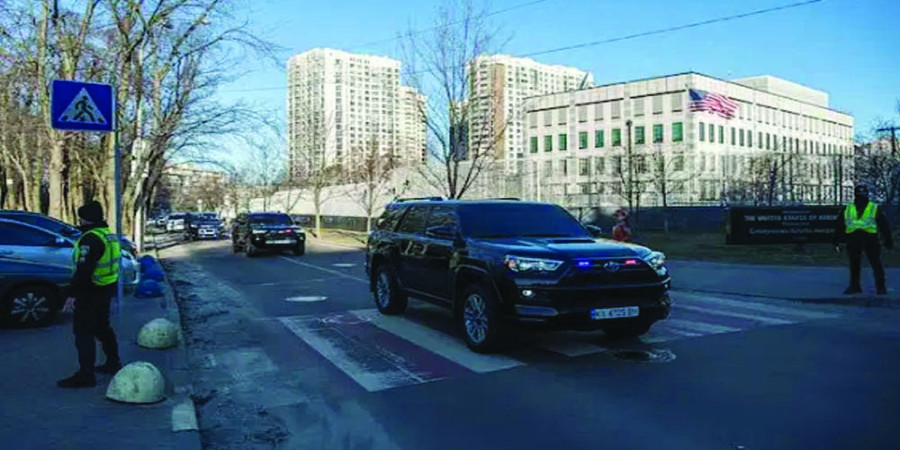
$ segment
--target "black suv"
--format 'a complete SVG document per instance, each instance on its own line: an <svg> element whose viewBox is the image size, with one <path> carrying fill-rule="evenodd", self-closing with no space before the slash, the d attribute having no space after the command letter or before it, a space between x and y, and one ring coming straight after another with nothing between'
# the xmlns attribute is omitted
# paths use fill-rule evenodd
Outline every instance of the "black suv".
<svg viewBox="0 0 900 450"><path fill-rule="evenodd" d="M303 255L305 251L306 236L302 227L296 225L287 214L279 213L243 213L236 217L232 232L232 249L234 253L245 251L248 257L252 257L263 250L291 250L296 255Z"/></svg>
<svg viewBox="0 0 900 450"><path fill-rule="evenodd" d="M217 240L221 237L223 228L222 224L215 213L188 213L185 218L185 238L188 240L196 240L209 238Z"/></svg>
<svg viewBox="0 0 900 450"><path fill-rule="evenodd" d="M611 337L634 337L646 333L654 322L668 317L671 301L669 297L670 279L663 254L641 246L600 239L562 207L552 204L512 201L416 201L396 202L388 205L370 235L367 243L366 268L375 305L383 314L399 314L405 311L408 295L452 309L469 347L478 352L496 351L506 340L508 328L514 324L542 329L604 330Z"/></svg>

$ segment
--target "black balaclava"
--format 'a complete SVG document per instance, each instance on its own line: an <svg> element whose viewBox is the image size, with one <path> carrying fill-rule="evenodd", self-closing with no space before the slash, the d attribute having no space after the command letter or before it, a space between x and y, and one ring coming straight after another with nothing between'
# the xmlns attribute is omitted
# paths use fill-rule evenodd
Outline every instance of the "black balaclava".
<svg viewBox="0 0 900 450"><path fill-rule="evenodd" d="M854 202L857 209L861 214L861 210L865 208L869 201L868 188L864 185L859 185L855 187L854 193L855 197Z"/></svg>

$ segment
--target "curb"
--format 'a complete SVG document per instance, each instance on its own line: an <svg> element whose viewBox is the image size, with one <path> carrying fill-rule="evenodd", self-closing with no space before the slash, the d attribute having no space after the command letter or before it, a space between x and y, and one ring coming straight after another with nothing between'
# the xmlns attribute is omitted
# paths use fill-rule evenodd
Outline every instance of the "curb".
<svg viewBox="0 0 900 450"><path fill-rule="evenodd" d="M803 303L818 304L827 304L843 306L872 307L890 309L900 309L900 300L872 295L858 295L839 297L828 297L816 298L775 296L751 293L717 290L699 289L673 288L673 290L688 292L715 294L737 295L747 297L781 300L785 300Z"/></svg>
<svg viewBox="0 0 900 450"><path fill-rule="evenodd" d="M170 280L159 258L159 249L155 248L151 251L165 274L164 283L166 287L161 303L166 312L167 318L178 326L178 346L170 350L167 356L167 360L170 372L167 377L171 390L174 394L171 399L175 404L172 410L171 417L172 432L178 434L177 449L202 449L202 445L197 418L196 409L192 399L193 388L189 375L189 360L185 343L180 312L177 302L177 296L174 284Z"/></svg>

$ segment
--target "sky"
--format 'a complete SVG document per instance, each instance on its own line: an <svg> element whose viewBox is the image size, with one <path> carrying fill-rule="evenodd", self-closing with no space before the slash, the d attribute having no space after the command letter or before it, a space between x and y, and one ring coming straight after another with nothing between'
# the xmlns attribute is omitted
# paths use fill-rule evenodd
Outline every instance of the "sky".
<svg viewBox="0 0 900 450"><path fill-rule="evenodd" d="M830 97L830 107L856 116L856 133L869 132L877 119L888 119L900 124L898 105L900 98L900 37L900 0L824 0L803 6L661 34L537 56L532 58L542 63L572 66L591 72L597 85L691 71L726 79L769 74L827 92ZM433 26L435 10L441 0L344 0L340 1L278 0L247 0L245 14L254 33L280 46L279 63L248 60L242 77L222 87L218 94L225 101L246 100L284 119L286 87L285 63L290 56L318 46L402 58L396 33ZM799 0L493 0L490 10L510 10L490 18L509 39L501 53L522 55L565 46L608 39L806 1Z"/></svg>

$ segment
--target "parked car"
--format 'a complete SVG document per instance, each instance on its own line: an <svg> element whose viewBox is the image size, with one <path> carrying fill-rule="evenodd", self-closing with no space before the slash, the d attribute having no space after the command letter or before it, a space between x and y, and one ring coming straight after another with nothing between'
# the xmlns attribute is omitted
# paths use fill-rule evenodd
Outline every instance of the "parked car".
<svg viewBox="0 0 900 450"><path fill-rule="evenodd" d="M19 211L3 211L0 215L0 221L10 223L16 223L30 226L49 233L56 238L64 238L69 244L69 251L64 262L69 265L71 274L72 255L71 250L81 233L77 227L50 217L35 213ZM136 247L132 241L124 236L119 236L122 258L121 262L124 288L125 294L130 294L136 287L139 281L139 266L136 256ZM22 231L18 228L8 228L13 225L5 225L4 229ZM18 219L25 218L27 222ZM1 252L4 245L0 245Z"/></svg>
<svg viewBox="0 0 900 450"><path fill-rule="evenodd" d="M295 224L287 214L279 213L244 213L237 216L232 232L232 247L233 253L244 251L248 257L252 257L264 250L290 250L297 256L305 254L306 235L303 228Z"/></svg>
<svg viewBox="0 0 900 450"><path fill-rule="evenodd" d="M166 231L170 233L180 232L184 232L185 228L185 219L187 215L186 213L177 213L168 215L166 226Z"/></svg>
<svg viewBox="0 0 900 450"><path fill-rule="evenodd" d="M602 329L612 337L634 337L646 333L653 323L668 316L671 302L669 295L670 279L663 254L638 245L614 242L595 235L563 208L552 204L512 201L408 201L389 204L369 236L365 263L376 308L383 314L403 314L410 296L453 309L468 347L477 352L491 352L501 347L512 334L508 332L512 325L542 329Z"/></svg>
<svg viewBox="0 0 900 450"><path fill-rule="evenodd" d="M223 226L216 213L188 213L185 217L185 239L189 240L206 239L212 238L218 240L223 233Z"/></svg>

